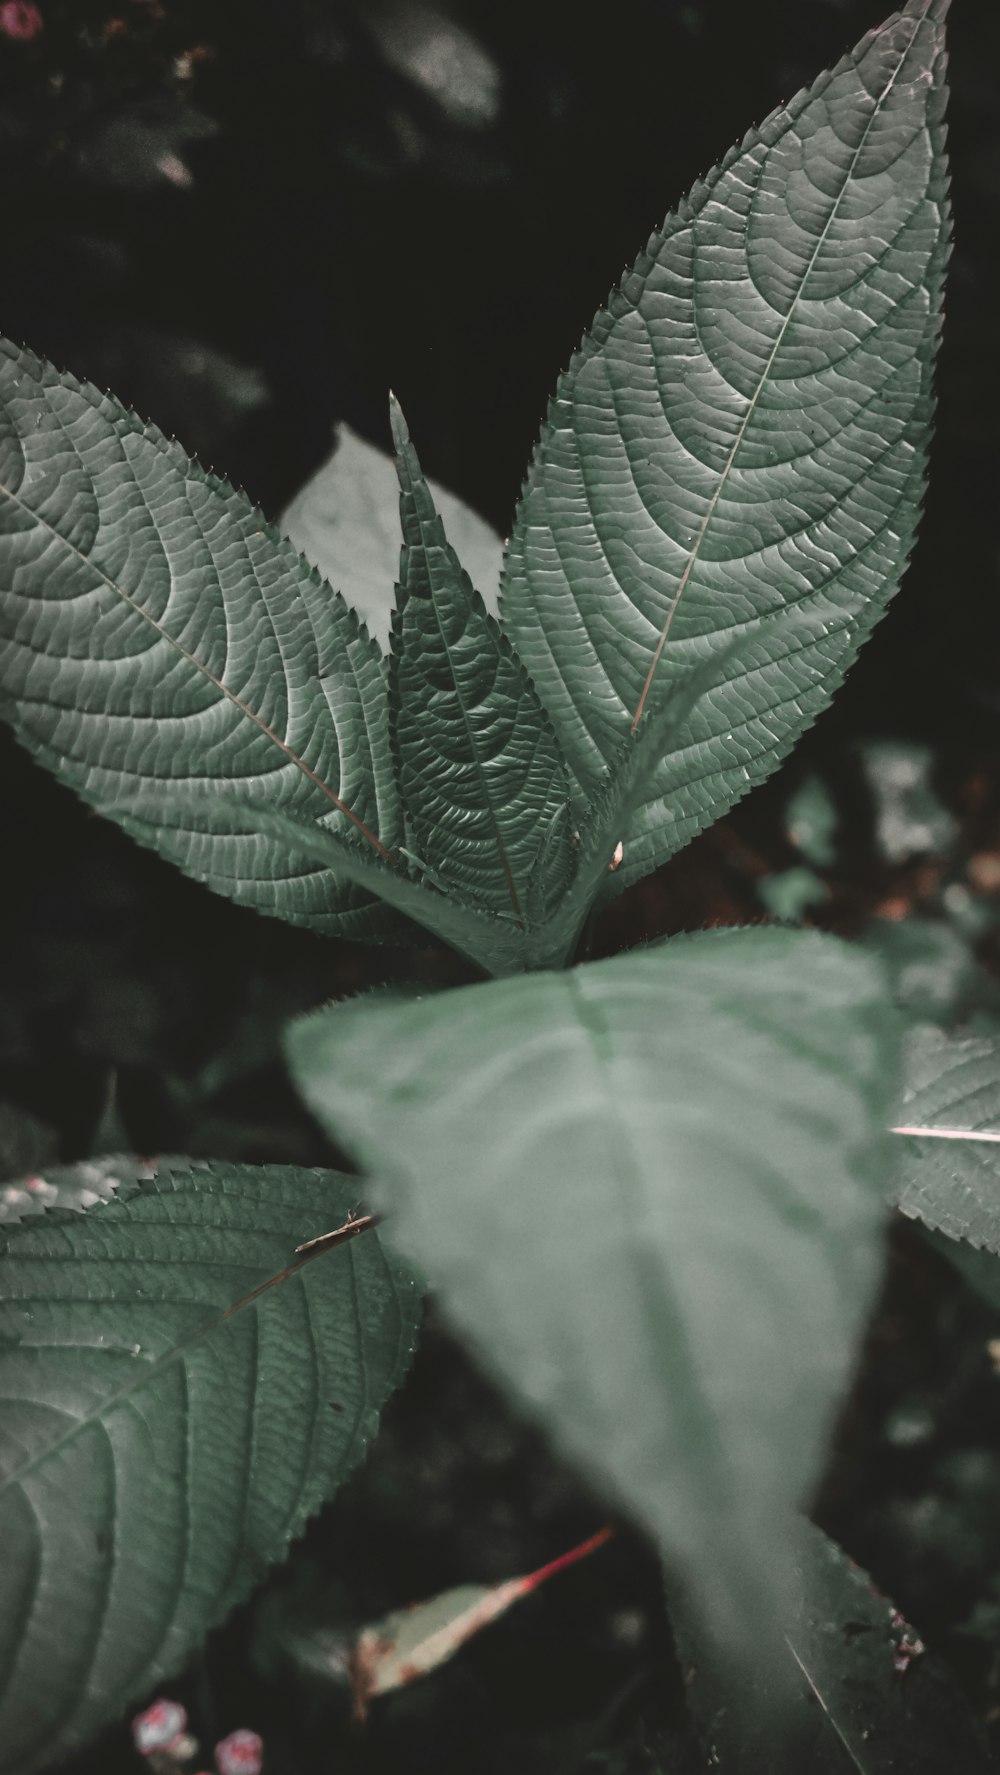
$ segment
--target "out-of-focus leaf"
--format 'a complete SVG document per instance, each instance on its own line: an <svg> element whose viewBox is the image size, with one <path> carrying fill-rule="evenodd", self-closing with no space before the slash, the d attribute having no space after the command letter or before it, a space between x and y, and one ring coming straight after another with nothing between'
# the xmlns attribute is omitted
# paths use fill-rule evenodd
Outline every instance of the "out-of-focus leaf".
<svg viewBox="0 0 1000 1775"><path fill-rule="evenodd" d="M284 511L279 525L295 546L347 600L384 647L388 648L395 581L398 575L400 543L398 478L392 456L367 442L342 423L333 452ZM491 527L456 496L429 479L428 486L451 543L490 612L496 614L503 541Z"/></svg>
<svg viewBox="0 0 1000 1775"><path fill-rule="evenodd" d="M5 1180L18 1180L24 1175L50 1163L58 1157L59 1137L55 1129L41 1120L19 1104L0 1097L0 1220L4 1220L4 1204L6 1196L3 1186ZM16 1181L9 1186L15 1190L19 1187Z"/></svg>
<svg viewBox="0 0 1000 1775"><path fill-rule="evenodd" d="M431 98L452 122L470 128L485 128L495 121L500 101L500 72L492 57L466 27L425 0L367 0L357 13L360 21L369 30L387 64Z"/></svg>
<svg viewBox="0 0 1000 1775"><path fill-rule="evenodd" d="M968 1013L971 1008L996 996L965 937L947 920L916 916L899 919L879 917L868 920L860 941L873 953L879 956L889 972L894 1001L915 1021L952 1022Z"/></svg>
<svg viewBox="0 0 1000 1775"><path fill-rule="evenodd" d="M805 779L790 797L785 812L785 826L789 837L810 865L828 868L836 859L835 839L839 824L839 815L830 791L819 776L812 774Z"/></svg>
<svg viewBox="0 0 1000 1775"><path fill-rule="evenodd" d="M922 853L947 853L956 836L956 821L940 800L932 780L936 756L930 746L880 740L866 742L858 748L862 769L874 805L874 836L880 855L894 865Z"/></svg>
<svg viewBox="0 0 1000 1775"><path fill-rule="evenodd" d="M81 1211L113 1198L120 1186L131 1187L139 1180L147 1180L155 1175L156 1162L139 1159L133 1155L119 1154L100 1157L67 1166L55 1165L19 1178L0 1190L0 1223L12 1224L42 1213L51 1208Z"/></svg>
<svg viewBox="0 0 1000 1775"><path fill-rule="evenodd" d="M78 169L86 180L134 192L153 190L170 183L184 190L193 183L193 171L187 155L187 144L216 136L220 125L185 98L169 94L158 94L122 108L116 107L101 116L97 126L84 136L77 150Z"/></svg>
<svg viewBox="0 0 1000 1775"><path fill-rule="evenodd" d="M423 1265L463 1335L550 1432L657 1536L668 1564L690 1582L704 1615L738 1662L773 1609L783 1566L784 1513L812 1483L878 1275L897 1032L878 965L831 938L773 927L699 933L571 971L534 974L402 1002L376 996L335 1006L293 1025L286 1040L294 1078L320 1122L377 1177L394 1238Z"/></svg>
<svg viewBox="0 0 1000 1775"><path fill-rule="evenodd" d="M827 885L811 868L793 867L764 877L756 883L758 895L765 909L772 918L789 923L796 923L801 919L809 907L823 901L830 894Z"/></svg>

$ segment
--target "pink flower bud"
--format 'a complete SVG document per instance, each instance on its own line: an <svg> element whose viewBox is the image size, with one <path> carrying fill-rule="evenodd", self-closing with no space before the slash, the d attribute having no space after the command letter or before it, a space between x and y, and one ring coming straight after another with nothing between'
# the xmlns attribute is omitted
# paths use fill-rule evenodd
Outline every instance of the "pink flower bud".
<svg viewBox="0 0 1000 1775"><path fill-rule="evenodd" d="M133 1742L141 1754L146 1755L159 1751L167 1751L183 1736L187 1723L187 1713L179 1702L161 1698L132 1720Z"/></svg>
<svg viewBox="0 0 1000 1775"><path fill-rule="evenodd" d="M215 1756L219 1775L260 1775L263 1758L263 1742L259 1735L247 1729L240 1729L231 1733L216 1746Z"/></svg>

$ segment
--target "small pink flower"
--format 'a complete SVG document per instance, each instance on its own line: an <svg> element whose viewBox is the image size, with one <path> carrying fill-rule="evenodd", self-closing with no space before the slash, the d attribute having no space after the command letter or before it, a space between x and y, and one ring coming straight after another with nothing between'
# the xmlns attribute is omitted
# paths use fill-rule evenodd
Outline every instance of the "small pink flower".
<svg viewBox="0 0 1000 1775"><path fill-rule="evenodd" d="M187 1723L186 1709L179 1703L162 1697L132 1721L133 1742L141 1754L148 1755L154 1752L169 1751L184 1734Z"/></svg>
<svg viewBox="0 0 1000 1775"><path fill-rule="evenodd" d="M37 7L28 0L5 0L0 6L0 31L11 39L26 42L33 40L43 29L43 19Z"/></svg>
<svg viewBox="0 0 1000 1775"><path fill-rule="evenodd" d="M259 1735L247 1729L240 1729L231 1733L216 1746L215 1755L219 1775L260 1775L263 1758L263 1743Z"/></svg>

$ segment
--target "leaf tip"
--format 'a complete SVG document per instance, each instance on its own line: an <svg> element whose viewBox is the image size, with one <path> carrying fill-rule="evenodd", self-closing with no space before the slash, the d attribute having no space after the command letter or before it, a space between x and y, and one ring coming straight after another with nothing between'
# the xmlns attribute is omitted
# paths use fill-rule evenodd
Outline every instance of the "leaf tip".
<svg viewBox="0 0 1000 1775"><path fill-rule="evenodd" d="M410 446L410 435L400 403L392 390L389 390L389 407L390 423L394 447L398 457Z"/></svg>

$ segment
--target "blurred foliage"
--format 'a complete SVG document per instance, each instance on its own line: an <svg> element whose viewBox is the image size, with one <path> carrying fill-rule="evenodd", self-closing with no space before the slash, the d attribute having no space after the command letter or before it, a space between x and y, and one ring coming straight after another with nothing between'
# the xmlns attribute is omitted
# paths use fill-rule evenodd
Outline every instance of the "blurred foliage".
<svg viewBox="0 0 1000 1775"><path fill-rule="evenodd" d="M759 119L875 21L874 0L624 0L597 30L567 1L414 0L40 0L0 10L0 327L128 400L277 514L327 456L333 421L384 447L388 386L401 397L424 464L505 533L546 396L596 305L664 210L724 152L736 127ZM995 1017L1000 897L1000 646L993 483L1000 361L993 347L1000 178L1000 11L991 0L964 0L953 9L951 130L956 229L928 507L919 549L902 591L834 705L775 780L613 908L597 935L596 954L671 930L778 915L879 942L911 1007L951 1021ZM339 1699L305 1676L275 1626L302 1607L323 1634L463 1581L496 1581L530 1568L597 1527L599 1511L440 1333L430 1338L368 1464L283 1574L215 1640L179 1685L203 1745L244 1724L265 1732L268 1770L538 1774L696 1775L654 1562L628 1538L523 1606L433 1680L389 1701L358 1738ZM118 1146L290 1163L336 1160L292 1095L276 1057L280 1023L308 1006L400 974L452 984L461 968L428 948L407 956L326 943L218 901L92 817L1 737L0 772L7 896L0 1002L0 1169L7 1178ZM912 1226L897 1226L886 1291L818 1503L819 1516L953 1665L995 1733L1000 1706L1000 1316ZM79 1775L138 1768L123 1730L74 1765Z"/></svg>

